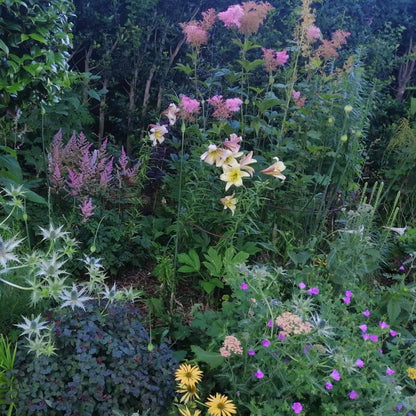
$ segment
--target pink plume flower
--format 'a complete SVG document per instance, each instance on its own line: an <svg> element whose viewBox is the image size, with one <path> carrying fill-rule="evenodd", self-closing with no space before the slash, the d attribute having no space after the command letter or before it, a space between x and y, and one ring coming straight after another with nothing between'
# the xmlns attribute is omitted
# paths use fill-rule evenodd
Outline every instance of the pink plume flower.
<svg viewBox="0 0 416 416"><path fill-rule="evenodd" d="M312 25L307 29L306 34L307 38L311 41L314 41L321 38L322 34L320 29L314 25Z"/></svg>
<svg viewBox="0 0 416 416"><path fill-rule="evenodd" d="M93 206L91 198L87 198L80 206L79 204L79 208L81 211L82 218L82 222L84 223L89 219L87 218L91 217L94 213L95 206Z"/></svg>
<svg viewBox="0 0 416 416"><path fill-rule="evenodd" d="M191 99L191 98L184 95L182 95L181 99L181 103L182 115L185 119L189 120L193 120L193 116L199 113L200 109L200 103L195 99Z"/></svg>
<svg viewBox="0 0 416 416"><path fill-rule="evenodd" d="M226 11L218 13L218 18L223 22L225 27L232 28L240 28L241 24L241 18L242 18L244 14L244 10L242 6L238 5L230 5Z"/></svg>

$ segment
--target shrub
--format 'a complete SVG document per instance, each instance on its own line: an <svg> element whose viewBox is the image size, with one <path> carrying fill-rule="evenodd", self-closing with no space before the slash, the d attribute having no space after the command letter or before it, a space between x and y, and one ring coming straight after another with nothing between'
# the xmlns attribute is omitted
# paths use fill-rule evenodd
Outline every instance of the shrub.
<svg viewBox="0 0 416 416"><path fill-rule="evenodd" d="M176 367L176 362L169 347L163 343L158 346L153 346L146 330L140 321L140 316L137 309L130 305L118 303L110 304L105 308L100 308L97 301L91 301L85 304L85 310L65 308L52 310L49 316L57 353L51 356L27 354L21 343L16 359L15 369L19 390L17 401L17 414L57 415L76 416L111 415L115 410L130 413L150 409L157 415L164 415L174 394L174 380L173 373Z"/></svg>

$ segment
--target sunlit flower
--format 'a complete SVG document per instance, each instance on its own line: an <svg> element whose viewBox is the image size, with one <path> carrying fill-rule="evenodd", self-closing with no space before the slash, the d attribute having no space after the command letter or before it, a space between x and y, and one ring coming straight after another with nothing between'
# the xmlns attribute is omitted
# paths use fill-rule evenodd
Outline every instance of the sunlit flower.
<svg viewBox="0 0 416 416"><path fill-rule="evenodd" d="M241 170L239 163L231 165L223 165L223 174L220 175L220 179L226 183L225 191L226 191L233 185L238 187L243 185L243 177L248 177L251 175L246 172Z"/></svg>
<svg viewBox="0 0 416 416"><path fill-rule="evenodd" d="M253 154L253 151L250 151L249 153L242 158L240 160L240 166L241 170L248 172L251 175L249 176L253 176L254 172L254 169L250 166L249 165L257 162L258 161L252 158Z"/></svg>
<svg viewBox="0 0 416 416"><path fill-rule="evenodd" d="M18 240L14 237L9 240L5 241L0 237L0 264L4 267L2 268L6 268L7 262L12 261L14 261L19 262L18 258L14 253L13 255L13 250L24 240L22 239Z"/></svg>
<svg viewBox="0 0 416 416"><path fill-rule="evenodd" d="M186 404L190 401L195 399L199 399L197 388L195 384L191 385L184 384L180 384L177 389L176 391L182 395L180 399L180 402L182 402Z"/></svg>
<svg viewBox="0 0 416 416"><path fill-rule="evenodd" d="M276 162L267 168L261 171L263 173L267 175L270 175L280 179L283 181L287 178L281 173L286 169L286 167L282 161L281 162L277 156L273 158L277 161Z"/></svg>
<svg viewBox="0 0 416 416"><path fill-rule="evenodd" d="M152 145L155 146L159 143L160 145L165 139L164 135L168 133L166 126L162 125L158 125L152 124L149 126L151 126L149 138L152 142Z"/></svg>
<svg viewBox="0 0 416 416"><path fill-rule="evenodd" d="M229 136L229 139L225 140L223 143L224 147L225 147L234 153L239 151L240 147L240 144L238 144L242 141L242 137L241 136L237 136L237 134L233 133Z"/></svg>
<svg viewBox="0 0 416 416"><path fill-rule="evenodd" d="M212 416L229 416L233 414L237 413L237 409L231 400L229 400L227 396L217 393L214 395L210 395L206 403L205 403L208 407L208 413Z"/></svg>
<svg viewBox="0 0 416 416"><path fill-rule="evenodd" d="M91 299L91 297L82 295L85 293L86 288L77 289L77 285L73 284L72 289L64 290L60 298L64 302L61 304L61 308L68 306L70 306L73 311L75 307L79 307L85 310L84 303Z"/></svg>
<svg viewBox="0 0 416 416"><path fill-rule="evenodd" d="M168 118L169 122L170 125L174 125L176 123L178 112L179 114L180 109L173 103L171 103L166 110L163 111L162 114L167 116L166 117Z"/></svg>
<svg viewBox="0 0 416 416"><path fill-rule="evenodd" d="M201 381L202 371L196 366L192 366L188 364L181 364L179 368L175 374L175 380L179 382L180 384L184 385L193 386L197 383Z"/></svg>
<svg viewBox="0 0 416 416"><path fill-rule="evenodd" d="M415 380L416 380L416 368L410 367L407 370L407 374L410 379Z"/></svg>
<svg viewBox="0 0 416 416"><path fill-rule="evenodd" d="M33 335L37 336L41 336L41 331L48 329L47 323L43 321L41 321L41 315L39 315L35 318L33 318L33 315L31 320L23 316L22 317L24 321L25 322L21 324L17 324L14 326L21 328L23 331L21 335L27 335L30 339Z"/></svg>
<svg viewBox="0 0 416 416"><path fill-rule="evenodd" d="M232 213L232 215L234 215L236 207L238 200L239 199L235 198L234 199L235 193L234 193L231 195L226 196L220 200L223 205L224 205L224 209L230 209Z"/></svg>
<svg viewBox="0 0 416 416"><path fill-rule="evenodd" d="M182 416L199 416L201 415L201 411L197 409L195 409L192 413L191 410L187 408L183 409L179 408L179 412L180 412Z"/></svg>
<svg viewBox="0 0 416 416"><path fill-rule="evenodd" d="M230 150L217 147L215 144L210 144L207 151L202 154L200 158L205 162L211 165L215 163L217 167L219 167L223 165L225 159L233 153Z"/></svg>

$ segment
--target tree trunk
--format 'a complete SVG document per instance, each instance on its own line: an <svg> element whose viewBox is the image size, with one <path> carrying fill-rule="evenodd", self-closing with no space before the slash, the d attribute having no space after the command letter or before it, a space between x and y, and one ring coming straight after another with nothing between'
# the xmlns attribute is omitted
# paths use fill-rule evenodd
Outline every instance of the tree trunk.
<svg viewBox="0 0 416 416"><path fill-rule="evenodd" d="M104 136L105 121L106 105L106 96L105 94L101 96L99 110L99 128L98 137L99 145L101 146ZM108 84L108 78L104 78L103 81L103 89L107 90Z"/></svg>

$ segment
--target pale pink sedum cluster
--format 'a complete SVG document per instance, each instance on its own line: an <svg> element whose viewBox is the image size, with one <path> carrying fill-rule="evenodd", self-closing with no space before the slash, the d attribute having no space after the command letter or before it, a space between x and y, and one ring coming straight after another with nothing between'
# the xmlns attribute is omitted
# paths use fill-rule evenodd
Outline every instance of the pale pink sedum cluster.
<svg viewBox="0 0 416 416"><path fill-rule="evenodd" d="M242 355L243 354L243 350L241 346L241 343L236 337L232 336L226 336L224 341L223 343L223 347L221 347L219 351L220 351L221 356L225 357L229 357L233 353L238 355Z"/></svg>
<svg viewBox="0 0 416 416"><path fill-rule="evenodd" d="M306 334L311 332L312 328L311 323L302 321L299 316L290 312L285 312L278 316L275 320L276 325L281 329L280 334L285 337L291 335Z"/></svg>

